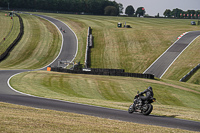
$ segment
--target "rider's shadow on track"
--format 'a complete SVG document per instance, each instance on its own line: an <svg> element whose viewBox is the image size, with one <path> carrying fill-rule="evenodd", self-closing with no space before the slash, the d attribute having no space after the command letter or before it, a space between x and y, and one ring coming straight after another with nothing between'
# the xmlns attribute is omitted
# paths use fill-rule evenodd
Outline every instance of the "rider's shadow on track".
<svg viewBox="0 0 200 133"><path fill-rule="evenodd" d="M136 115L140 115L146 117L150 117L155 118L153 117L160 118L170 118L168 119L173 118L175 118L180 115L159 115L161 116L154 115L150 114L152 115L143 115L143 114L139 112L135 112L132 114ZM177 119L178 119L178 118L177 117Z"/></svg>
<svg viewBox="0 0 200 133"><path fill-rule="evenodd" d="M168 117L173 118L175 118L180 115L162 115L158 116L154 115L150 115L151 116L158 117L162 117L166 118L164 117L170 118Z"/></svg>

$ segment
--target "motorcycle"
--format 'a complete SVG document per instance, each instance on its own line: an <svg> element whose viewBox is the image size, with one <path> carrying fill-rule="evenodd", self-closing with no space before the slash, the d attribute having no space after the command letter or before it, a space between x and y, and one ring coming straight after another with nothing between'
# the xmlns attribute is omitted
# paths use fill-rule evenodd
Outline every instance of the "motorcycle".
<svg viewBox="0 0 200 133"><path fill-rule="evenodd" d="M129 112L130 114L134 112L139 112L143 114L144 115L148 115L152 112L153 108L153 105L151 103L155 102L156 100L157 99L152 97L149 99L141 102L143 103L139 105L140 102L139 97L139 96L143 96L144 95L139 95L139 91L138 91L136 96L135 96L133 104L131 104L128 110L128 114Z"/></svg>

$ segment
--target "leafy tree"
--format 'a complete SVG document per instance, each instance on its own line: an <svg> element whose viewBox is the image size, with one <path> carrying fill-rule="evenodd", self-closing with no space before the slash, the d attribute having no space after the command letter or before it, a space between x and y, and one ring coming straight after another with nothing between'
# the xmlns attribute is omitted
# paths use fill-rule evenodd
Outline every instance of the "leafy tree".
<svg viewBox="0 0 200 133"><path fill-rule="evenodd" d="M184 11L180 9L176 8L177 9L173 9L172 11L168 9L167 8L163 14L165 17L169 17L180 18L198 18L199 13L200 15L200 10L195 10L197 11L193 10L190 10Z"/></svg>
<svg viewBox="0 0 200 133"><path fill-rule="evenodd" d="M0 0L0 7L4 7L8 8L8 0Z"/></svg>
<svg viewBox="0 0 200 133"><path fill-rule="evenodd" d="M136 16L140 16L138 17L143 16L144 16L145 12L145 11L144 7L139 7L136 12Z"/></svg>
<svg viewBox="0 0 200 133"><path fill-rule="evenodd" d="M97 15L103 15L104 13L105 6L104 5L105 0L89 0L87 1L88 5L87 3L89 10L89 12L94 14Z"/></svg>
<svg viewBox="0 0 200 133"><path fill-rule="evenodd" d="M200 18L198 15L200 15L200 10L196 10L198 11L195 11L196 15L196 18Z"/></svg>
<svg viewBox="0 0 200 133"><path fill-rule="evenodd" d="M123 5L120 3L118 4L119 8L119 14L122 13L123 13L123 9L124 9Z"/></svg>
<svg viewBox="0 0 200 133"><path fill-rule="evenodd" d="M113 7L114 5L117 9L117 14L120 15L118 14L123 13L123 8L124 10L123 4L115 2L114 0L112 3Z"/></svg>
<svg viewBox="0 0 200 133"><path fill-rule="evenodd" d="M180 18L180 14L183 13L183 10L176 8L177 9L173 9L171 13L173 17L174 16L176 18Z"/></svg>
<svg viewBox="0 0 200 133"><path fill-rule="evenodd" d="M195 10L188 10L187 13L189 14L189 18L193 18L194 14L195 14Z"/></svg>
<svg viewBox="0 0 200 133"><path fill-rule="evenodd" d="M122 13L123 7L123 5L114 1L106 0L0 0L0 6L3 7L7 8L8 7L8 3L9 1L10 9L19 8L29 9L40 10L46 10L57 11L76 12L82 12L91 13L97 15L103 15L105 7L110 6L114 6L117 10L117 14Z"/></svg>
<svg viewBox="0 0 200 133"><path fill-rule="evenodd" d="M180 18L185 18L187 15L188 14L184 11L183 10L180 16Z"/></svg>
<svg viewBox="0 0 200 133"><path fill-rule="evenodd" d="M135 10L132 5L131 5L127 6L127 8L125 10L125 15L126 13L129 17L130 16L134 15L135 11Z"/></svg>
<svg viewBox="0 0 200 133"><path fill-rule="evenodd" d="M166 9L164 13L162 14L166 17L171 17L171 10L170 9Z"/></svg>
<svg viewBox="0 0 200 133"><path fill-rule="evenodd" d="M118 15L118 12L116 7L112 6L107 6L106 8L105 6L104 13L106 15L114 16Z"/></svg>

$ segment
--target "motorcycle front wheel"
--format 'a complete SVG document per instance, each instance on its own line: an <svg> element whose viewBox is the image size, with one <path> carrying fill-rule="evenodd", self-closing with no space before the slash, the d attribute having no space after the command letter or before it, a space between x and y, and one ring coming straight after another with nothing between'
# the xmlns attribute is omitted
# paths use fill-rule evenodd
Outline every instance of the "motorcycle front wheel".
<svg viewBox="0 0 200 133"><path fill-rule="evenodd" d="M128 114L129 112L130 114L134 112L135 108L133 107L136 105L132 104L131 104L128 110Z"/></svg>
<svg viewBox="0 0 200 133"><path fill-rule="evenodd" d="M154 107L150 104L146 104L143 106L142 113L144 115L148 115L152 112L153 108Z"/></svg>

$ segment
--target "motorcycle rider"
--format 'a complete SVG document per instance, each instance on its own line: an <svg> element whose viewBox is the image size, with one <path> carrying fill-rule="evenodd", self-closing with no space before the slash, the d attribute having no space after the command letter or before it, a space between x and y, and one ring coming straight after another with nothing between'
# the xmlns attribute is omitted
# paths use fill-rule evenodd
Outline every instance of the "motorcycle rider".
<svg viewBox="0 0 200 133"><path fill-rule="evenodd" d="M154 94L151 86L150 85L147 89L142 92L141 92L138 94L137 95L139 98L139 105L141 106L143 101L148 100L151 98L153 98ZM144 93L146 96L143 96Z"/></svg>

